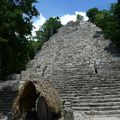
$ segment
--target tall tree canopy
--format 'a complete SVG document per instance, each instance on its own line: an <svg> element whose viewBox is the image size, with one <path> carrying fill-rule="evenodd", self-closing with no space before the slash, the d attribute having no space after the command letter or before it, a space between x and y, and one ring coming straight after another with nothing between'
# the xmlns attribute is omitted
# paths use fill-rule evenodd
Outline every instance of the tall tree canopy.
<svg viewBox="0 0 120 120"><path fill-rule="evenodd" d="M87 12L87 16L89 17L89 21L94 22L95 21L95 17L98 12L99 12L98 8L91 8L93 9L89 9Z"/></svg>
<svg viewBox="0 0 120 120"><path fill-rule="evenodd" d="M120 0L118 0L118 3L112 4L110 9L108 10L98 10L97 8L93 8L87 11L87 15L89 18L89 20L98 26L101 27L105 35L105 37L109 38L112 42L112 44L113 42L115 46L116 44L116 48L120 49Z"/></svg>
<svg viewBox="0 0 120 120"><path fill-rule="evenodd" d="M32 22L31 20L33 16L37 16L39 14L37 10L34 5L32 4L36 2L36 0L0 0L0 17L1 15L0 22L0 79L2 79L6 76L12 73L17 73L21 71L21 70L25 68L25 66L29 59L33 57L33 49L30 43L25 37L31 34L32 26Z"/></svg>

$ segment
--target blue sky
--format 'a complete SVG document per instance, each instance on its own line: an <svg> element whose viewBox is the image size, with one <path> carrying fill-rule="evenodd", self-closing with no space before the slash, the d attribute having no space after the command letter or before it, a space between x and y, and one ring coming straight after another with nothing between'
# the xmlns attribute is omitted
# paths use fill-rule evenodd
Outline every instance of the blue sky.
<svg viewBox="0 0 120 120"><path fill-rule="evenodd" d="M76 10L77 11L80 11L85 12L89 9L95 7L99 8L100 9L107 9L109 8L111 3L114 3L118 0L38 0L38 4L37 2L36 6L39 11L39 12L43 14L45 18L48 18L52 16L62 16L66 14L74 14Z"/></svg>
<svg viewBox="0 0 120 120"><path fill-rule="evenodd" d="M73 21L77 20L76 19L76 15L79 14L84 16L84 20L85 20L89 19L86 16L86 11L91 8L96 7L99 9L109 9L111 4L117 2L117 0L38 0L38 4L37 2L35 5L38 10L40 14L40 16L36 18L33 19L33 24L35 28L33 31L33 32L37 31L40 27L46 20L47 19L50 17L54 17L59 16L60 19L63 25L64 25L68 22L72 20Z"/></svg>

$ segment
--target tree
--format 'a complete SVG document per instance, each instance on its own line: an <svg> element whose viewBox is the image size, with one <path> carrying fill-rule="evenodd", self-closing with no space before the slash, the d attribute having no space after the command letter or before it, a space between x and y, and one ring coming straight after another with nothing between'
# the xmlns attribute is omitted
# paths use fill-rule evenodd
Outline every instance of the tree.
<svg viewBox="0 0 120 120"><path fill-rule="evenodd" d="M57 31L61 26L62 28L62 25L59 18L58 17L52 18L54 17L50 17L41 27L36 33L36 39L41 42L41 41L45 42L49 40L49 39L53 34L57 33Z"/></svg>
<svg viewBox="0 0 120 120"><path fill-rule="evenodd" d="M118 0L118 4L120 4L120 0Z"/></svg>
<svg viewBox="0 0 120 120"><path fill-rule="evenodd" d="M89 21L94 23L95 21L95 17L99 11L98 8L91 8L93 9L89 9L87 12L87 15L89 19Z"/></svg>
<svg viewBox="0 0 120 120"><path fill-rule="evenodd" d="M112 42L116 44L116 45L120 50L120 38L119 40L120 36L120 1L118 0L118 3L112 5L111 7L111 11L113 19L112 24L113 22L113 26L110 30L111 34L107 34L109 35L111 40L112 40Z"/></svg>
<svg viewBox="0 0 120 120"><path fill-rule="evenodd" d="M44 43L44 42L48 41L51 36L56 33L57 33L57 30L61 27L62 27L61 21L60 21L59 17L54 17L56 18L50 17L41 27L36 33L36 36L33 38L37 39L37 42L33 42L34 47L36 50L36 51L40 50L42 46Z"/></svg>
<svg viewBox="0 0 120 120"><path fill-rule="evenodd" d="M8 75L12 73L18 73L23 69L25 69L26 63L27 63L29 59L33 57L33 49L30 43L27 39L26 36L29 36L27 35L31 34L32 26L32 22L31 20L33 16L37 16L38 15L38 11L37 10L33 5L34 2L36 2L36 0L19 0L20 1L19 4L16 4L15 1L17 2L18 0L1 0L0 3L0 16L2 16L0 20L0 57L1 55L0 64L0 79L2 79L6 77Z"/></svg>
<svg viewBox="0 0 120 120"><path fill-rule="evenodd" d="M99 11L95 16L95 20L94 23L98 26L103 29L103 32L106 28L107 23L111 21L112 17L111 19L110 12L107 10L103 10Z"/></svg>
<svg viewBox="0 0 120 120"><path fill-rule="evenodd" d="M77 13L76 20L79 21L83 20L84 17L78 14Z"/></svg>
<svg viewBox="0 0 120 120"><path fill-rule="evenodd" d="M118 0L118 3L112 4L110 9L108 10L99 10L95 8L88 10L87 14L89 18L89 20L98 26L103 30L105 37L110 39L114 45L116 45L117 48L120 49L120 0Z"/></svg>

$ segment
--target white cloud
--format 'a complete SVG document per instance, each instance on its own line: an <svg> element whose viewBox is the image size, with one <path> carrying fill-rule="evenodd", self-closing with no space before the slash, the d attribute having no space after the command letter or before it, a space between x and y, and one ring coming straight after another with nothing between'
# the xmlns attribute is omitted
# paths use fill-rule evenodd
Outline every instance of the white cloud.
<svg viewBox="0 0 120 120"><path fill-rule="evenodd" d="M83 16L85 21L89 20L88 19L88 17L87 17L85 12L76 11L75 13L71 15L72 14L66 14L60 17L61 22L64 26L65 25L70 21L74 21L75 22L76 21L76 17L78 14ZM41 13L37 20L34 21L33 25L34 27L32 31L32 35L34 36L37 34L34 32L38 31L41 26L45 23L46 19Z"/></svg>
<svg viewBox="0 0 120 120"><path fill-rule="evenodd" d="M45 23L46 19L41 13L40 15L36 21L34 21L33 25L34 27L32 31L32 35L35 36L36 33L34 32L38 31L41 26Z"/></svg>
<svg viewBox="0 0 120 120"><path fill-rule="evenodd" d="M64 25L68 23L70 21L74 21L75 22L76 21L76 17L78 14L83 16L85 21L89 20L88 19L88 17L87 17L85 12L82 12L76 11L75 14L71 15L72 14L65 14L64 16L60 17L61 23Z"/></svg>
<svg viewBox="0 0 120 120"><path fill-rule="evenodd" d="M76 21L76 16L74 15L67 14L61 17L60 18L62 24L64 25L68 23L70 21Z"/></svg>

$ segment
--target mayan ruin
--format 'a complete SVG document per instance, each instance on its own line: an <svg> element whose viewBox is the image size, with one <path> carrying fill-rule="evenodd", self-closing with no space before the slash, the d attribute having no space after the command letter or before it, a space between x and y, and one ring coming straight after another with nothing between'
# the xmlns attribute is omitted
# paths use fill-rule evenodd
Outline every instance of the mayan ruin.
<svg viewBox="0 0 120 120"><path fill-rule="evenodd" d="M12 102L17 94L18 88L24 84L26 80L35 80L33 81L43 80L50 81L58 92L61 98L64 102L64 108L68 108L73 111L75 117L80 113L86 114L85 120L88 116L93 117L99 115L106 116L104 115L110 116L119 115L120 111L119 107L120 107L120 97L119 93L120 89L119 87L120 83L119 79L120 77L120 58L117 52L111 44L109 40L105 40L102 33L102 30L93 24L89 22L82 21L80 22L70 22L65 26L59 29L58 33L52 36L49 41L45 43L40 52L36 55L34 59L27 64L26 71L22 71L20 75L16 75L13 82L8 81L0 85L1 92L0 90L2 100L0 103L0 111L5 113L7 115L11 114L11 109ZM96 72L97 69L97 74ZM80 120L82 119L77 119Z"/></svg>

